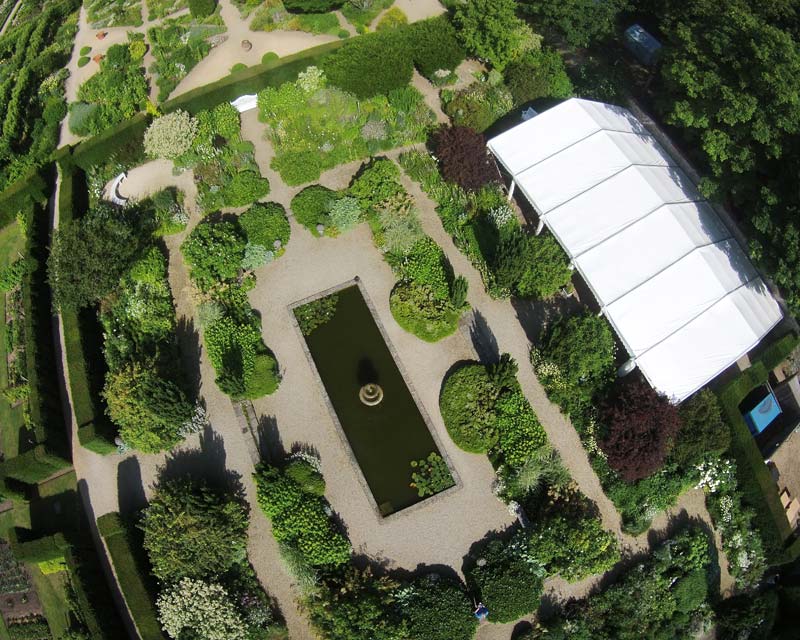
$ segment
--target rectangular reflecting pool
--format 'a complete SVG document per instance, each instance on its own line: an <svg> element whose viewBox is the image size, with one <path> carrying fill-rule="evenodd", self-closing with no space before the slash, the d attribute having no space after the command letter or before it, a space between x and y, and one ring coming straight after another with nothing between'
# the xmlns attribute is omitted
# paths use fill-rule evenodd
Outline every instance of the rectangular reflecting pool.
<svg viewBox="0 0 800 640"><path fill-rule="evenodd" d="M358 286L353 285L295 310L311 356L339 423L381 515L386 516L424 500L412 484L412 462L427 458L432 453L440 454L438 447ZM312 306L327 303L329 311L324 322L310 330L304 324L301 311ZM383 399L375 406L368 406L360 398L360 389L371 383L379 385L383 393Z"/></svg>

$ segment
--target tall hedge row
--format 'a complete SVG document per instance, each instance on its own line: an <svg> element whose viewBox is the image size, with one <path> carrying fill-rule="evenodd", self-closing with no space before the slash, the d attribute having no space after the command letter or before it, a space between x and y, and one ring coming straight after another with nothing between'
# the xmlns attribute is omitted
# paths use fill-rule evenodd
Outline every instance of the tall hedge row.
<svg viewBox="0 0 800 640"><path fill-rule="evenodd" d="M142 554L141 542L131 540L131 530L117 512L106 514L97 519L98 529L106 544L116 575L119 585L136 626L142 638L157 640L164 637L157 616L153 596L148 588L148 578L143 573L137 560Z"/></svg>

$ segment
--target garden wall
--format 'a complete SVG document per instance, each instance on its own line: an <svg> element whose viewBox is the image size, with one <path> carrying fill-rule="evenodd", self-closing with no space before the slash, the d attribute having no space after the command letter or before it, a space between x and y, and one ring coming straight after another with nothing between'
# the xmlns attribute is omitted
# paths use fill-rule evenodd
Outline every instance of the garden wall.
<svg viewBox="0 0 800 640"><path fill-rule="evenodd" d="M142 638L157 640L155 639L164 638L158 621L153 597L148 587L148 579L141 570L140 563L145 560L142 556L141 545L131 540L131 531L118 512L106 514L97 519L97 526L108 550L118 582L136 626Z"/></svg>

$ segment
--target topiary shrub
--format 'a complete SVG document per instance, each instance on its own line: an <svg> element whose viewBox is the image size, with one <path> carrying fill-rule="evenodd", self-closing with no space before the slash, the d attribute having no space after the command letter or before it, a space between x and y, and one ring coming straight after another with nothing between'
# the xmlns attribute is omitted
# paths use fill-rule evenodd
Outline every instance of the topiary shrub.
<svg viewBox="0 0 800 640"><path fill-rule="evenodd" d="M446 181L454 183L469 191L475 191L487 184L500 181L500 175L486 148L486 142L483 135L465 127L446 127L439 131L435 138L436 154L440 161L442 174Z"/></svg>
<svg viewBox="0 0 800 640"><path fill-rule="evenodd" d="M671 460L684 467L695 467L705 459L717 459L729 448L731 441L731 433L727 423L723 420L720 406L715 394L707 389L702 389L682 403L679 410L682 424L670 455Z"/></svg>
<svg viewBox="0 0 800 640"><path fill-rule="evenodd" d="M264 54L261 59L262 64L270 63L279 59L279 55L275 52L269 51Z"/></svg>
<svg viewBox="0 0 800 640"><path fill-rule="evenodd" d="M84 67L85 66L90 62L91 58L87 56L80 56L76 65L80 68Z"/></svg>
<svg viewBox="0 0 800 640"><path fill-rule="evenodd" d="M435 83L437 73L445 70L452 71L465 59L466 53L457 37L456 31L449 19L445 15L417 22L404 29L410 46L414 64L422 75Z"/></svg>
<svg viewBox="0 0 800 640"><path fill-rule="evenodd" d="M241 559L245 553L249 518L246 506L227 495L213 490L204 485L183 479L167 481L158 487L147 508L143 511L140 526L144 536L143 545L148 554L153 574L161 580L170 582L184 578L212 578L223 574Z"/></svg>
<svg viewBox="0 0 800 640"><path fill-rule="evenodd" d="M217 4L216 0L189 0L188 2L191 15L196 18L205 18L213 14L216 9Z"/></svg>
<svg viewBox="0 0 800 640"><path fill-rule="evenodd" d="M330 224L330 210L338 197L335 191L319 185L312 185L300 191L291 201L291 209L297 222L305 227L315 235L320 235L316 227L321 224L328 228Z"/></svg>
<svg viewBox="0 0 800 640"><path fill-rule="evenodd" d="M248 68L246 64L242 63L235 63L231 68L229 72L234 73L245 70Z"/></svg>
<svg viewBox="0 0 800 640"><path fill-rule="evenodd" d="M496 425L497 416L495 406L497 391L485 367L479 364L469 364L452 373L446 380L440 398L440 410L449 435L457 446L466 451L474 453L486 453L498 440Z"/></svg>

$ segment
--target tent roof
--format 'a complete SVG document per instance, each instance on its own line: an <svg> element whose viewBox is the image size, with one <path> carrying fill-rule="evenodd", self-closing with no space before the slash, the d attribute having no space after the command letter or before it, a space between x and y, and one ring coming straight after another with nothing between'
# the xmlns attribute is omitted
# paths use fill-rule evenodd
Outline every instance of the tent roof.
<svg viewBox="0 0 800 640"><path fill-rule="evenodd" d="M688 397L755 346L782 317L779 306L748 259L711 206L703 200L692 182L636 118L624 108L572 98L490 140L487 146L540 215L586 281L632 357L654 387L677 401Z"/></svg>

